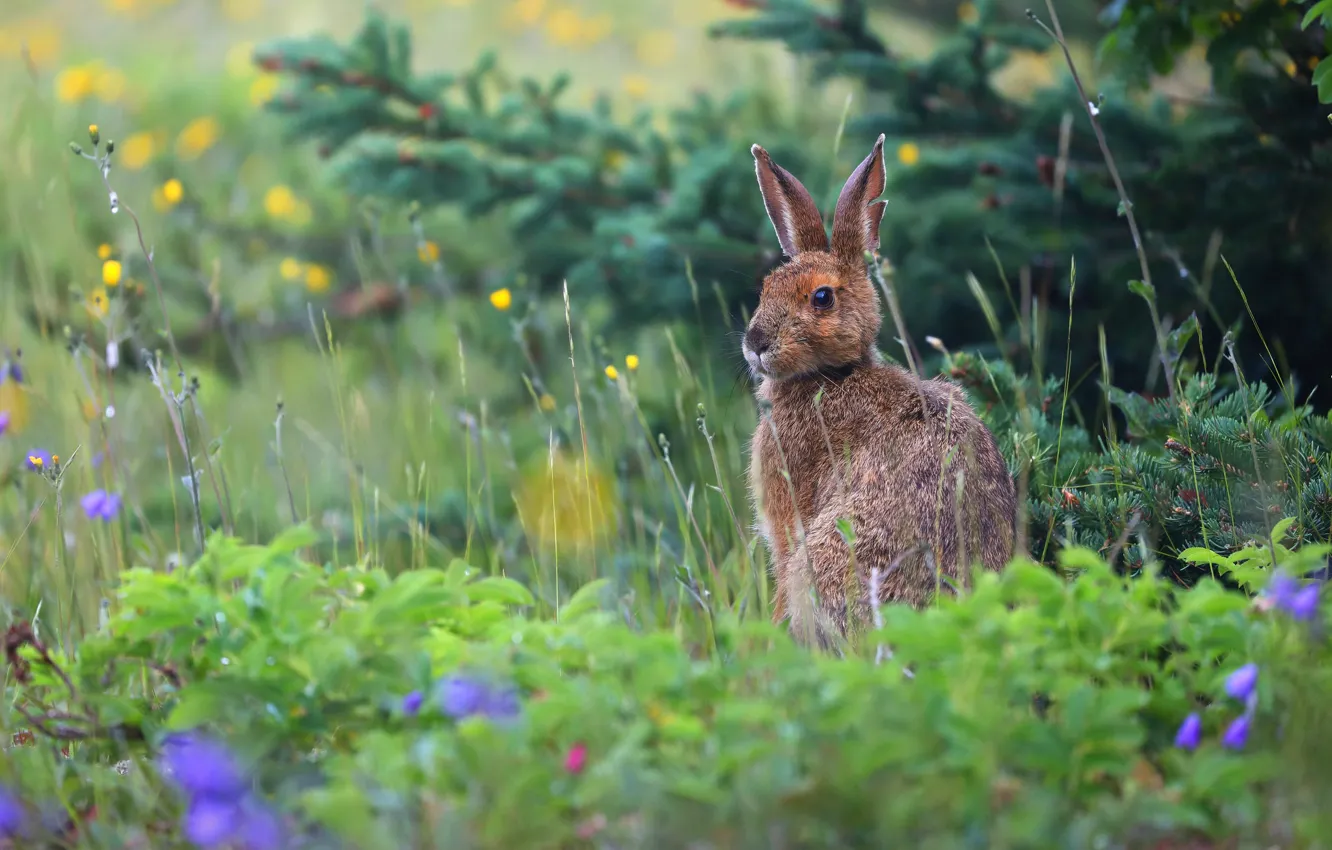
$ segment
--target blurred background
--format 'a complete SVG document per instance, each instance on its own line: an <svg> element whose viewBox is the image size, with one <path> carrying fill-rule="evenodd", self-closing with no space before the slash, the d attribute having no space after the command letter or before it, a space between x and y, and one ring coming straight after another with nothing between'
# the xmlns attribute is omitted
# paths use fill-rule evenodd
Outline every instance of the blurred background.
<svg viewBox="0 0 1332 850"><path fill-rule="evenodd" d="M933 370L945 361L926 336L1043 378L1068 374L1074 420L1095 436L1110 416L1106 383L1151 395L1165 393L1150 311L1126 283L1142 276L1117 195L1060 50L1018 2L733 0L403 0L374 4L317 0L7 0L0 15L0 351L6 366L0 388L0 591L19 607L56 599L66 619L92 620L104 583L132 563L163 568L190 556L212 530L263 539L295 519L316 525L330 558L417 565L459 553L496 569L529 572L548 596L578 575L616 574L674 586L680 571L709 572L764 598L743 478L755 412L737 341L764 272L780 259L753 180L749 146L757 141L806 183L825 209L877 134L889 135L889 204L882 234L909 339L886 329L880 347L899 360L905 343ZM1315 316L1329 315L1326 117L1310 79L1325 52L1321 28L1300 31L1301 3L1194 0L1168 14L1149 3L1056 3L1074 62L1103 122L1145 237L1164 329L1200 322L1184 367L1216 372L1230 332L1247 377L1293 376L1291 399L1329 378ZM64 470L60 489L30 469L44 451ZM80 500L102 490L120 499L106 517Z"/></svg>

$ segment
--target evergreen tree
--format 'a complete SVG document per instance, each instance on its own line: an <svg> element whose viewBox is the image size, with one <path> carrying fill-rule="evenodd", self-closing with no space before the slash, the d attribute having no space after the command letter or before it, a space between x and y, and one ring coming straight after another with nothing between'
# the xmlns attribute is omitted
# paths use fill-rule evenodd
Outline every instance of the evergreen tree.
<svg viewBox="0 0 1332 850"><path fill-rule="evenodd" d="M1180 560L1179 553L1194 546L1226 554L1264 543L1276 522L1291 517L1288 545L1332 541L1332 415L1318 414L1306 405L1293 406L1263 383L1238 380L1228 359L1212 372L1192 372L1189 360L1180 359L1183 375L1177 402L1109 388L1105 395L1126 427L1106 429L1097 440L1065 408L1062 381L1050 377L1041 382L1015 372L1009 364L988 362L969 352L948 355L944 373L965 387L997 437L1025 493L1030 553L1049 564L1062 544L1073 543L1095 549L1130 571L1140 570L1147 558L1160 562L1175 580L1189 584L1212 568ZM1171 349L1186 346L1197 322L1188 321L1172 336Z"/></svg>
<svg viewBox="0 0 1332 850"><path fill-rule="evenodd" d="M832 5L803 0L728 0L757 14L716 26L717 36L779 42L808 61L815 81L842 77L860 83L866 100L848 124L849 148L856 150L882 132L899 145L899 165L891 169L882 229L883 253L896 265L908 328L947 337L952 346L974 346L992 337L964 280L969 271L998 286L997 261L1012 300L1036 312L1027 328L1063 329L1070 304L1069 257L1076 259L1072 374L1090 374L1099 368L1093 328L1102 324L1111 337L1110 363L1117 382L1142 386L1157 341L1141 301L1126 294L1125 282L1142 276L1113 183L1070 76L1024 100L1003 95L994 78L1015 51L1051 49L1053 38L1034 23L1005 19L994 0L982 0L930 56L917 60L896 54L868 27L865 0L842 0ZM1245 26L1211 56L1223 66L1213 101L1193 106L1156 98L1143 107L1131 88L1106 82L1095 105L1144 236L1162 313L1176 321L1196 311L1216 340L1239 318L1249 325L1249 312L1295 376L1310 385L1328 376L1318 343L1320 330L1299 316L1332 311L1327 228L1332 225L1332 197L1323 188L1332 173L1328 126L1305 71L1289 75L1286 54L1266 41L1264 26ZM1118 1L1105 11L1124 13L1106 46L1133 49L1156 32L1143 15L1170 16L1179 4L1132 3L1136 19ZM1299 16L1281 0L1261 0L1244 13L1303 44ZM1240 357L1249 370L1262 375L1264 347L1250 326L1239 338ZM1037 372L1052 356L1022 342L1016 325L1009 330L1007 353L1035 352ZM1245 301L1217 255L1218 247L1240 285L1263 296ZM1262 46L1257 58L1235 69L1234 60L1244 46ZM1177 38L1159 47L1172 58L1189 44ZM1232 7L1234 2L1198 0L1199 5ZM1306 66L1311 59L1290 45Z"/></svg>
<svg viewBox="0 0 1332 850"><path fill-rule="evenodd" d="M354 194L429 205L456 204L472 216L502 215L519 256L506 264L510 282L523 277L543 291L556 292L565 280L584 305L603 298L613 309L617 327L632 327L670 315L692 314L698 298L713 299L705 288L719 281L728 304L751 292L754 281L777 254L759 239L766 225L748 148L756 126L771 127L774 106L763 93L740 94L723 101L702 93L672 117L668 133L654 129L650 112L640 112L627 123L615 119L608 96L587 111L569 108L561 100L570 78L560 74L547 83L507 76L492 53L458 72L421 75L412 70L409 32L374 13L348 46L323 36L277 41L256 51L258 65L284 76L285 86L268 108L282 116L295 139L315 141L334 174ZM789 129L771 143L794 167L807 168L806 155Z"/></svg>

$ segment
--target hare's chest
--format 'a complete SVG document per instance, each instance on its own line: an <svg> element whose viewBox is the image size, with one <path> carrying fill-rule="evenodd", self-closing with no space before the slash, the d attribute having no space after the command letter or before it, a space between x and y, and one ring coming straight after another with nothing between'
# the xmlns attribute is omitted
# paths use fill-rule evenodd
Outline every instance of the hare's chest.
<svg viewBox="0 0 1332 850"><path fill-rule="evenodd" d="M795 428L786 428L778 421L761 421L753 439L750 472L750 488L760 532L772 550L780 554L790 549L802 526L807 528L833 495L834 470L827 441L815 434L806 434Z"/></svg>

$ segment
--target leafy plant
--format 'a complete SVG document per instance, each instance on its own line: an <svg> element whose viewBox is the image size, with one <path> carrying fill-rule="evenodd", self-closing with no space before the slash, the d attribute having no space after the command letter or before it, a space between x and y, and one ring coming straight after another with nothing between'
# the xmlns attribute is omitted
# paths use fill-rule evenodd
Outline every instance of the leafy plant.
<svg viewBox="0 0 1332 850"><path fill-rule="evenodd" d="M26 623L7 634L8 704L20 731L0 768L0 783L18 801L27 835L81 848L102 840L174 847L201 828L201 794L235 793L254 823L317 847L367 847L453 840L477 847L573 847L589 840L627 846L814 844L879 844L905 836L916 846L1010 846L1093 842L1115 847L1194 837L1312 840L1330 827L1321 801L1329 788L1326 700L1332 693L1323 604L1297 613L1278 595L1250 602L1209 578L1182 592L1149 568L1136 581L1121 577L1090 550L1069 546L1059 557L1067 582L1029 561L978 578L971 593L922 612L896 606L881 610L883 625L845 659L810 657L771 625L719 615L713 635L642 630L619 614L618 590L604 581L584 586L551 620L523 614L534 600L522 586L459 563L389 576L379 569L327 569L301 559L311 535L297 528L265 547L215 537L199 562L170 574L127 572L106 626L68 658L53 654ZM1283 549L1245 584L1267 587L1305 572L1327 548ZM1228 674L1249 664L1243 701L1233 697ZM64 740L68 756L40 742Z"/></svg>

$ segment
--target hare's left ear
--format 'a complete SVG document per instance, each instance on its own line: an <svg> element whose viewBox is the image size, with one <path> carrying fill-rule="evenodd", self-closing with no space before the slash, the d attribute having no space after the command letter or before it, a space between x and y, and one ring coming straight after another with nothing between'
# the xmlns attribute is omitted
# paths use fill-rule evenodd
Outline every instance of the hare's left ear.
<svg viewBox="0 0 1332 850"><path fill-rule="evenodd" d="M832 253L843 260L860 260L866 251L877 251L879 244L879 229L886 201L876 201L887 186L883 150L885 136L881 134L868 157L862 161L845 183L837 202L832 232Z"/></svg>

